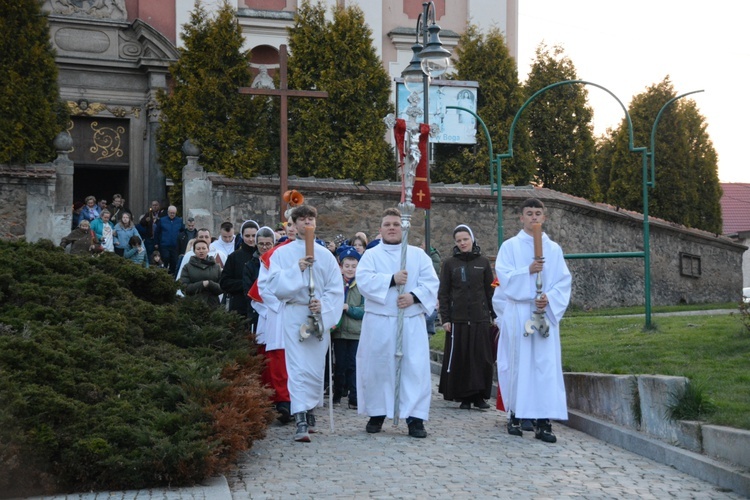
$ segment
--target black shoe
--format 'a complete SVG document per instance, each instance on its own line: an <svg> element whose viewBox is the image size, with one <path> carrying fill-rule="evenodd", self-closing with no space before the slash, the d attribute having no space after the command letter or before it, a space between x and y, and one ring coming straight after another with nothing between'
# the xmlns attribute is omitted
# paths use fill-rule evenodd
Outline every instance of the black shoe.
<svg viewBox="0 0 750 500"><path fill-rule="evenodd" d="M516 416L511 412L507 425L507 430L509 435L517 436L522 437L523 433L520 424L520 420L514 417Z"/></svg>
<svg viewBox="0 0 750 500"><path fill-rule="evenodd" d="M351 398L348 402L348 408L351 409L356 409L358 408L357 401L355 400L351 400Z"/></svg>
<svg viewBox="0 0 750 500"><path fill-rule="evenodd" d="M340 405L341 403L341 399L340 397L338 398L334 398L333 400L333 404L336 405Z"/></svg>
<svg viewBox="0 0 750 500"><path fill-rule="evenodd" d="M549 443L556 443L556 437L553 433L551 428L551 424L549 419L538 419L535 428L535 438L540 439L544 442Z"/></svg>
<svg viewBox="0 0 750 500"><path fill-rule="evenodd" d="M490 406L485 400L481 398L477 398L474 402L474 406L475 408L484 410L490 408Z"/></svg>
<svg viewBox="0 0 750 500"><path fill-rule="evenodd" d="M424 438L428 435L424 429L423 420L418 418L410 417L406 419L409 430L409 436L417 438Z"/></svg>
<svg viewBox="0 0 750 500"><path fill-rule="evenodd" d="M459 407L462 410L470 410L471 406L471 403L467 402L462 402Z"/></svg>
<svg viewBox="0 0 750 500"><path fill-rule="evenodd" d="M370 418L366 426L366 433L377 433L381 432L382 428L385 418L385 416L375 416Z"/></svg>
<svg viewBox="0 0 750 500"><path fill-rule="evenodd" d="M530 419L521 419L521 421L520 426L523 431L534 431L535 429L535 424L534 426L535 421L533 421Z"/></svg>
<svg viewBox="0 0 750 500"><path fill-rule="evenodd" d="M276 405L276 410L278 413L277 420L283 425L284 425L292 421L294 418L291 413L290 408L290 402L278 402Z"/></svg>

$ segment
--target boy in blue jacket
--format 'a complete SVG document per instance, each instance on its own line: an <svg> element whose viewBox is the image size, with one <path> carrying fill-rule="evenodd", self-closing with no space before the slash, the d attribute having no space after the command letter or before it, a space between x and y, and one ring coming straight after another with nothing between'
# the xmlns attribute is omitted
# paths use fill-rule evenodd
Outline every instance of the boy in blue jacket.
<svg viewBox="0 0 750 500"><path fill-rule="evenodd" d="M343 278L345 298L344 299L343 314L339 323L331 332L335 359L334 372L334 387L333 400L334 404L340 403L342 397L347 395L349 408L357 409L356 376L356 357L364 312L364 300L357 287L355 275L360 255L353 246L340 246L337 252Z"/></svg>

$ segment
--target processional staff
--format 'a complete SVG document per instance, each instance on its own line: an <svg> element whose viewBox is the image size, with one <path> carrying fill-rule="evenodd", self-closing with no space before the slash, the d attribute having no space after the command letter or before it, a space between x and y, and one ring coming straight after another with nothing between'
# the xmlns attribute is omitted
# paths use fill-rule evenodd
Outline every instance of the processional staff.
<svg viewBox="0 0 750 500"><path fill-rule="evenodd" d="M423 113L415 104L419 99L413 92L408 99L411 105L406 111L409 118L409 123L402 119L395 119L394 114L389 114L384 120L388 128L394 128L394 132L399 159L399 170L402 180L402 188L401 201L398 205L401 215L401 222L402 234L400 271L406 270L407 260L408 237L415 206L412 202L413 191L417 168L422 158L421 150L426 148L427 136L435 136L439 131L439 127L416 123L416 117ZM400 393L403 350L403 339L404 309L399 308L397 318L397 330L395 356L396 365L394 395L394 413L393 422L396 427L399 421ZM404 292L405 285L398 285L397 294L401 296Z"/></svg>
<svg viewBox="0 0 750 500"><path fill-rule="evenodd" d="M546 319L544 310L538 308L532 313L532 317L526 322L525 326L524 337L534 333L535 331L545 338L549 337L549 325ZM532 231L534 246L534 260L543 261L542 226L540 223L532 223ZM538 271L536 278L536 293L535 300L540 300L543 294L542 290L543 286L542 275L542 271Z"/></svg>

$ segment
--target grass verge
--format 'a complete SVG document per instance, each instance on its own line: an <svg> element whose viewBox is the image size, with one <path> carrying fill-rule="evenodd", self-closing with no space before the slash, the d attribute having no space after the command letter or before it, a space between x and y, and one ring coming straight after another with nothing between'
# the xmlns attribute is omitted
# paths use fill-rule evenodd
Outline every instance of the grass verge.
<svg viewBox="0 0 750 500"><path fill-rule="evenodd" d="M702 388L703 396L716 408L704 418L710 423L750 430L750 335L736 314L657 317L652 319L653 330L645 332L643 317L622 318L604 317L594 313L571 314L562 321L561 332L563 367L565 371L623 374L651 374L685 376ZM444 332L439 329L430 340L431 349L442 351L444 342ZM737 309L736 303L721 307L717 305L703 306L704 309ZM629 314L625 309L609 310L611 315ZM686 305L672 310L695 310Z"/></svg>
<svg viewBox="0 0 750 500"><path fill-rule="evenodd" d="M750 335L737 317L728 315L674 316L656 318L653 322L656 328L645 333L642 318L574 317L564 319L561 328L563 367L565 371L623 374L651 374L683 376L702 387L705 395L717 409L706 419L711 423L746 429L750 428Z"/></svg>

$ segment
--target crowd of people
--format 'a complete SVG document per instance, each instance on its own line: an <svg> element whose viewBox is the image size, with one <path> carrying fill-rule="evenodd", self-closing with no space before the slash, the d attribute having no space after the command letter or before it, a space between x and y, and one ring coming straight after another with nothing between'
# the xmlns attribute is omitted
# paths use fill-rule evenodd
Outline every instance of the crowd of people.
<svg viewBox="0 0 750 500"><path fill-rule="evenodd" d="M136 225L121 196L115 195L112 206L91 196L74 207L74 229L60 243L74 254L116 253L141 265L162 267L180 283L180 293L243 316L266 361L261 380L272 390L272 403L282 424L294 422L294 441L307 443L316 431L315 409L323 406L326 390L334 406L346 399L347 407L369 417L364 430L369 433L381 433L385 419L406 420L409 437L425 438L431 398L429 339L438 321L445 332L444 354L438 390L445 400L459 402L458 410L488 410L496 361L499 386L496 407L508 412L507 432L515 437L532 430L536 438L549 443L557 442L550 421L567 419L558 327L569 301L571 279L559 246L540 230L545 218L545 206L537 199L526 200L520 208L521 231L502 245L494 267L482 253L474 231L465 223L453 229L453 255L441 262L439 252L408 245L403 258L401 215L397 209L386 209L381 218L378 234L369 239L361 231L348 239L321 240L317 236L317 210L309 205L296 206L289 214L289 221L262 227L254 220L243 221L236 236L233 222L223 222L215 239L207 228L197 228L191 217L184 224L173 205L165 209L155 200ZM332 373L332 385L327 383L329 369Z"/></svg>

